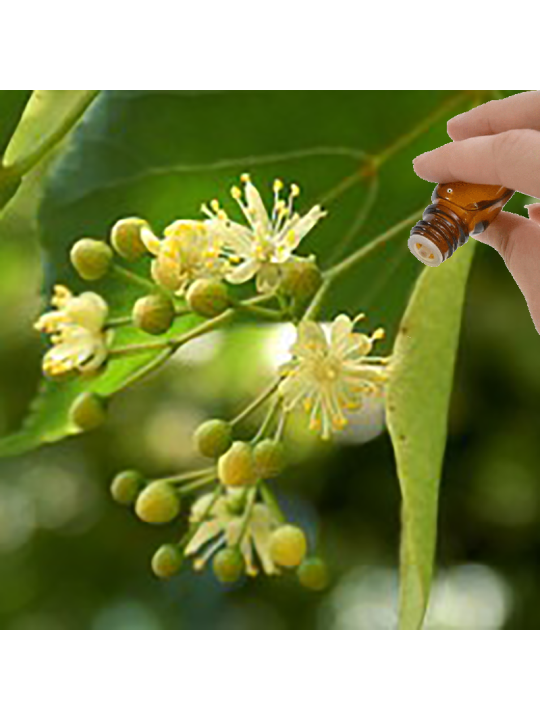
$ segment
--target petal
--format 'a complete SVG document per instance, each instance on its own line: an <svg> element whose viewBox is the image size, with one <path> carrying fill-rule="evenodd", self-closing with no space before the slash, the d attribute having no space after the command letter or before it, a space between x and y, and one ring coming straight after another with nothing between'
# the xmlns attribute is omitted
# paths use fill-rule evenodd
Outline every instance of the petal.
<svg viewBox="0 0 540 720"><path fill-rule="evenodd" d="M237 223L230 221L226 223L218 220L213 221L207 221L209 224L209 232L216 235L225 248L237 254L241 257L246 257L250 256L252 252L254 239L253 232L247 228Z"/></svg>
<svg viewBox="0 0 540 720"><path fill-rule="evenodd" d="M152 262L151 267L151 274L153 279L161 286L174 292L178 290L182 282L180 275L180 268L179 263L161 254L157 259Z"/></svg>
<svg viewBox="0 0 540 720"><path fill-rule="evenodd" d="M294 226L294 231L298 238L297 245L327 213L320 208L320 206L314 206L306 215L300 218Z"/></svg>
<svg viewBox="0 0 540 720"><path fill-rule="evenodd" d="M199 549L223 531L223 526L221 520L213 519L203 523L196 532L185 548L184 553L187 556L197 553Z"/></svg>
<svg viewBox="0 0 540 720"><path fill-rule="evenodd" d="M99 295L93 292L85 292L71 299L65 310L71 322L75 323L92 332L98 332L102 329L108 314L108 306L104 299Z"/></svg>
<svg viewBox="0 0 540 720"><path fill-rule="evenodd" d="M332 323L330 333L330 339L332 350L337 356L341 355L351 348L357 346L352 333L353 327L353 321L346 315L341 313Z"/></svg>
<svg viewBox="0 0 540 720"><path fill-rule="evenodd" d="M272 559L270 552L270 542L273 529L276 527L277 523L266 506L260 504L256 504L253 509L252 519L250 525L250 529L255 549L265 573L269 575L276 574L278 571Z"/></svg>
<svg viewBox="0 0 540 720"><path fill-rule="evenodd" d="M315 352L326 352L328 348L327 340L323 329L320 324L312 321L300 321L298 328L297 340L291 349L291 352L299 357L311 356Z"/></svg>
<svg viewBox="0 0 540 720"><path fill-rule="evenodd" d="M249 180L245 185L245 192L247 207L252 225L256 228L262 230L266 233L270 233L271 229L271 222L260 194L256 187Z"/></svg>
<svg viewBox="0 0 540 720"><path fill-rule="evenodd" d="M239 264L227 273L226 278L231 284L240 284L248 281L252 279L258 271L260 267L260 263L254 259L250 259Z"/></svg>
<svg viewBox="0 0 540 720"><path fill-rule="evenodd" d="M161 243L157 236L147 227L143 226L140 232L140 236L141 240L148 251L152 254L157 256L159 254Z"/></svg>
<svg viewBox="0 0 540 720"><path fill-rule="evenodd" d="M315 206L303 217L294 217L285 225L274 241L277 247L284 251L293 252L298 246L303 239L326 214L319 206Z"/></svg>

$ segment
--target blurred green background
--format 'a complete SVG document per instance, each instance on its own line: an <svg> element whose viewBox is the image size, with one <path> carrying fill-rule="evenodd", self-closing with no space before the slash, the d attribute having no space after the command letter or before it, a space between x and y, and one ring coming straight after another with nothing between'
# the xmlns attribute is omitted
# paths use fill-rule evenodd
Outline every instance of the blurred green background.
<svg viewBox="0 0 540 720"><path fill-rule="evenodd" d="M301 589L292 578L259 578L225 589L208 574L185 573L168 583L152 578L148 562L156 546L174 537L174 528L150 529L110 500L107 487L114 473L132 465L153 476L190 467L196 462L189 439L194 426L208 416L233 414L260 387L286 354L290 331L246 325L190 346L156 375L116 398L106 425L97 431L0 462L0 626L4 628L312 629L385 628L395 625L399 528L399 494L389 439L382 429L380 407L369 407L346 437L331 445L317 443L299 426L293 426L290 467L276 488L288 516L307 527L311 542L328 561L333 584L321 595ZM356 148L371 154L394 148L380 172L380 189L373 210L351 246L355 248L429 203L432 187L413 174L411 160L418 154L448 141L446 119L494 96L486 92L188 92L103 92L69 139L52 158L30 174L0 220L0 436L17 430L38 387L43 344L31 326L42 307L41 290L57 279L71 281L66 249L79 236L104 237L118 217L144 215L159 231L178 216L198 217L200 202L217 196L227 204L228 188L244 170L264 189L276 176L302 185L301 208L306 209L359 168L352 156L323 151L285 160L281 155L316 148ZM450 420L450 433L442 483L438 569L427 626L446 628L540 628L538 553L540 546L540 445L537 440L540 417L539 340L522 297L496 252L479 245L470 280ZM390 330L386 351L420 265L407 250L405 232L337 286L324 310L327 317L339 311L368 313L369 327L384 325ZM323 262L351 226L367 194L366 183L359 183L328 205L329 216L300 249L302 254L317 252ZM525 196L515 195L507 209L524 214ZM235 158L243 160L207 170L199 166ZM261 157L273 154L281 157L261 164Z"/></svg>

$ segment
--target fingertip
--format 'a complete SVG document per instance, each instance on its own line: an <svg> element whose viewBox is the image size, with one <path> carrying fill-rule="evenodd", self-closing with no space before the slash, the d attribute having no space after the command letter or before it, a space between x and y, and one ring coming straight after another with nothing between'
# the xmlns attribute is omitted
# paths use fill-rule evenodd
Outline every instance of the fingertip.
<svg viewBox="0 0 540 720"><path fill-rule="evenodd" d="M423 174L428 163L428 157L432 151L429 151L418 156L413 159L413 169L418 176L423 179L427 179Z"/></svg>
<svg viewBox="0 0 540 720"><path fill-rule="evenodd" d="M450 119L447 123L447 132L449 136L452 140L456 140L460 139L461 135L460 130L464 122L463 118L468 113L462 113Z"/></svg>

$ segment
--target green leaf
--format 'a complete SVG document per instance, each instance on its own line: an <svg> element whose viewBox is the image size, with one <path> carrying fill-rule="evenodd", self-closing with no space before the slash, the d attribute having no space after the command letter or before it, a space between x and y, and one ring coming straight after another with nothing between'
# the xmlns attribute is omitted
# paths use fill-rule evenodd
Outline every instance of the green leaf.
<svg viewBox="0 0 540 720"><path fill-rule="evenodd" d="M437 269L426 268L419 278L401 323L394 349L392 371L387 397L387 420L394 449L402 497L402 533L399 625L401 629L419 629L422 625L429 597L436 543L438 494L447 434L447 418L467 280L474 249L474 240L470 242Z"/></svg>
<svg viewBox="0 0 540 720"><path fill-rule="evenodd" d="M32 94L32 90L2 90L0 93L0 157L2 157L17 126L27 104Z"/></svg>

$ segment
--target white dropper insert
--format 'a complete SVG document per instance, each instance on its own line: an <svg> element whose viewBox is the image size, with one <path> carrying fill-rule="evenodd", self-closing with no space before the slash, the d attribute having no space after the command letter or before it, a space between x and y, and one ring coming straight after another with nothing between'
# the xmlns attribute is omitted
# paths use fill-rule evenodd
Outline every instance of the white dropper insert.
<svg viewBox="0 0 540 720"><path fill-rule="evenodd" d="M442 253L435 243L423 235L418 234L414 234L409 237L408 246L413 255L424 264L431 267L437 267L443 262L444 258Z"/></svg>

